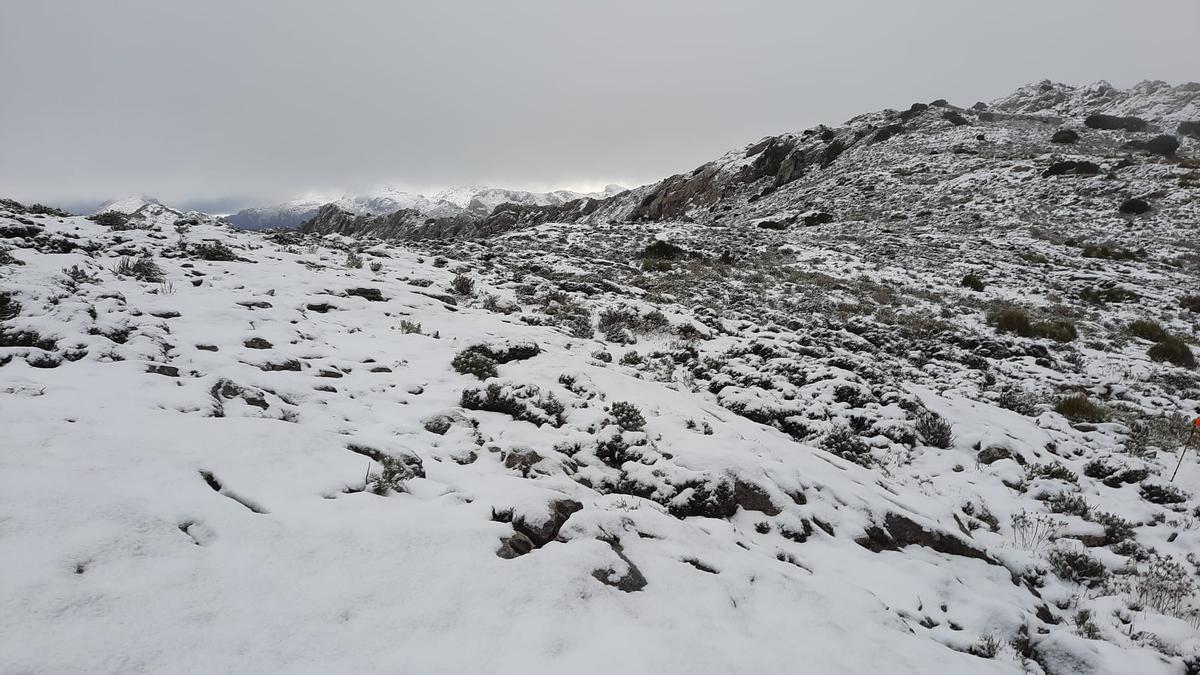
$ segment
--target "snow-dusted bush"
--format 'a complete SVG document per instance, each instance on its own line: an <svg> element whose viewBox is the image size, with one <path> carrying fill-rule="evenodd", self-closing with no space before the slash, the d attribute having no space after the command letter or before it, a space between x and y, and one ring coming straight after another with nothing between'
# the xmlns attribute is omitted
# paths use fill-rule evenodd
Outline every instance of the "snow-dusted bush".
<svg viewBox="0 0 1200 675"><path fill-rule="evenodd" d="M208 261L237 261L238 257L231 248L222 242L218 241L211 241L194 245L189 248L189 253L196 258Z"/></svg>
<svg viewBox="0 0 1200 675"><path fill-rule="evenodd" d="M624 430L629 431L639 431L645 426L645 419L640 411L634 404L623 401L616 401L611 405L610 414L616 424Z"/></svg>
<svg viewBox="0 0 1200 675"><path fill-rule="evenodd" d="M838 456L866 467L872 466L875 462L869 447L856 433L846 426L838 426L821 440L821 448Z"/></svg>
<svg viewBox="0 0 1200 675"><path fill-rule="evenodd" d="M385 455L378 460L382 468L381 472L370 472L367 481L367 489L376 495L385 495L390 491L405 492L405 482L415 477L423 477L424 473L419 462L415 463L410 459L400 459Z"/></svg>
<svg viewBox="0 0 1200 675"><path fill-rule="evenodd" d="M1168 557L1156 554L1152 554L1146 567L1140 570L1134 587L1139 600L1145 605L1165 614L1174 615L1180 613L1184 602L1195 590L1195 585L1189 573L1183 565Z"/></svg>
<svg viewBox="0 0 1200 675"><path fill-rule="evenodd" d="M116 230L121 230L130 229L128 226L129 217L125 214L113 211L108 211L96 214L88 217L88 219L100 225Z"/></svg>
<svg viewBox="0 0 1200 675"><path fill-rule="evenodd" d="M1103 406L1093 403L1084 394L1077 394L1059 400L1055 405L1055 411L1072 421L1079 422L1105 422L1108 418L1108 412Z"/></svg>
<svg viewBox="0 0 1200 675"><path fill-rule="evenodd" d="M565 421L564 417L565 407L552 393L542 394L537 385L515 385L493 382L482 388L468 388L462 392L460 403L463 408L505 414L519 421L526 421L539 426L546 424L559 428Z"/></svg>
<svg viewBox="0 0 1200 675"><path fill-rule="evenodd" d="M451 362L453 369L461 374L472 375L482 380L497 376L497 364L493 359L483 354L468 349L457 354ZM420 327L417 325L418 332Z"/></svg>
<svg viewBox="0 0 1200 675"><path fill-rule="evenodd" d="M1189 346L1179 338L1171 336L1151 346L1147 352L1150 359L1157 362L1168 362L1174 365L1185 368L1193 368L1197 365L1195 358Z"/></svg>
<svg viewBox="0 0 1200 675"><path fill-rule="evenodd" d="M1166 339L1171 336L1158 321L1143 319L1132 321L1126 328L1128 333L1136 337L1156 342Z"/></svg>
<svg viewBox="0 0 1200 675"><path fill-rule="evenodd" d="M1060 463L1053 462L1042 464L1031 464L1026 469L1026 476L1028 480L1045 479L1052 479L1072 483L1078 483L1078 476Z"/></svg>
<svg viewBox="0 0 1200 675"><path fill-rule="evenodd" d="M1047 561L1055 575L1062 579L1078 583L1091 585L1102 580L1106 573L1106 569L1100 561L1085 550L1076 548L1060 547L1051 550L1047 555Z"/></svg>
<svg viewBox="0 0 1200 675"><path fill-rule="evenodd" d="M1083 497L1078 495L1066 493L1059 493L1046 500L1046 504L1052 513L1074 515L1086 519L1090 518L1091 512L1091 508Z"/></svg>
<svg viewBox="0 0 1200 675"><path fill-rule="evenodd" d="M952 425L940 415L934 412L927 412L919 417L915 425L915 430L925 442L929 446L942 449L949 448L953 441Z"/></svg>
<svg viewBox="0 0 1200 675"><path fill-rule="evenodd" d="M463 296L470 296L474 294L475 288L475 280L464 274L458 274L451 280L451 289L455 294Z"/></svg>
<svg viewBox="0 0 1200 675"><path fill-rule="evenodd" d="M965 287L977 292L982 292L985 288L985 284L979 277L972 273L968 273L961 278L961 286Z"/></svg>
<svg viewBox="0 0 1200 675"><path fill-rule="evenodd" d="M1011 523L1015 543L1018 547L1029 551L1036 552L1046 543L1054 538L1063 526L1062 522L1045 514L1031 514L1023 510L1011 516Z"/></svg>
<svg viewBox="0 0 1200 675"><path fill-rule="evenodd" d="M1133 523L1115 514L1104 512L1094 512L1090 519L1104 527L1105 531L1105 545L1112 545L1120 543L1133 538L1135 533Z"/></svg>
<svg viewBox="0 0 1200 675"><path fill-rule="evenodd" d="M129 257L123 257L114 268L113 272L119 276L130 276L141 281L150 282L160 282L163 277L163 270L147 255L136 259Z"/></svg>
<svg viewBox="0 0 1200 675"><path fill-rule="evenodd" d="M354 251L348 251L345 263L345 267L353 269L359 269L363 267L363 257Z"/></svg>

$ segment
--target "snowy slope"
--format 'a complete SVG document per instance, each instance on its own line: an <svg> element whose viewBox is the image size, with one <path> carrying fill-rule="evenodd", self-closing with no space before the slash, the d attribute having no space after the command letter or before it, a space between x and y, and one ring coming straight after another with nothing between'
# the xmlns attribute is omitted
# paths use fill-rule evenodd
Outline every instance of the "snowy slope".
<svg viewBox="0 0 1200 675"><path fill-rule="evenodd" d="M939 356L917 369L870 340L811 318L807 329L776 324L775 294L755 291L757 314L741 314L712 281L667 285L677 272L641 273L628 266L630 230L550 224L482 246L433 244L430 251L330 237L239 233L213 222L192 226L180 239L172 227L112 231L85 219L8 212L0 220L7 248L0 375L0 573L0 653L12 672L696 672L790 672L799 664L820 673L1175 673L1198 644L1188 620L1148 609L1119 584L1092 588L1056 577L1044 557L1055 547L1079 549L1096 524L1064 514L1058 542L1025 543L1010 517L1023 510L1046 515L1045 495L1063 491L1137 521L1137 540L1179 559L1200 553L1194 497L1163 507L1142 500L1133 484L1111 488L1083 473L1086 462L1118 453L1129 431L1119 424L1075 425L1045 408L1026 416L998 406ZM798 269L826 269L849 282L872 267L834 239L814 240L790 242ZM456 355L477 344L497 361L496 406L466 395L485 383L451 368ZM1026 356L990 371L1004 382L1056 378L1063 362ZM955 431L947 448L934 447L912 429L924 409L942 414ZM362 488L386 457L406 468L408 478L377 495ZM1197 402L1146 382L1144 401L1195 413ZM163 278L141 281L117 267L123 257L150 255ZM1079 481L1031 480L1013 456L1030 465L1063 464ZM656 234L698 250L712 234L668 225ZM1164 316L1170 305L1168 270L1143 289ZM840 449L822 438L848 423L868 445ZM1111 569L1147 564L1103 545L1090 549ZM686 302L684 292L708 294L721 316ZM1200 471L1192 460L1179 484L1194 495ZM1124 461L1168 472L1173 456ZM1084 634L1073 618L1084 609L1103 640ZM617 401L633 403L646 423L617 414ZM1004 447L1009 457L982 464L977 452ZM1094 366L1138 363L1131 350ZM774 421L779 406L790 406L789 425ZM903 270L884 268L877 279L899 279Z"/></svg>

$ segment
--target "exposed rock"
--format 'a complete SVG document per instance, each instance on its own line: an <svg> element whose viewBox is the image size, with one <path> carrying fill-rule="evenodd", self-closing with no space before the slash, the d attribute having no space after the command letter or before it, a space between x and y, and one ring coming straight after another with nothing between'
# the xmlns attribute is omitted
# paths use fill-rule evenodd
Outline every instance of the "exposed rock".
<svg viewBox="0 0 1200 675"><path fill-rule="evenodd" d="M1146 200L1139 198L1131 198L1123 201L1119 207L1119 212L1125 214L1142 214L1148 212L1151 208L1150 204Z"/></svg>
<svg viewBox="0 0 1200 675"><path fill-rule="evenodd" d="M496 555L503 559L512 559L530 552L535 548L533 542L525 535L519 532L515 532L510 535L501 539L501 547L496 551Z"/></svg>
<svg viewBox="0 0 1200 675"><path fill-rule="evenodd" d="M647 581L640 569L624 554L624 550L618 539L610 538L605 541L611 546L613 551L626 565L626 573L618 575L615 569L611 568L594 570L591 575L600 582L624 592L637 592L646 587Z"/></svg>
<svg viewBox="0 0 1200 675"><path fill-rule="evenodd" d="M1085 120L1085 126L1095 129L1108 130L1122 130L1135 132L1140 131L1144 131L1148 126L1146 121L1137 117L1131 116L1117 116L1105 114L1094 114L1088 116Z"/></svg>
<svg viewBox="0 0 1200 675"><path fill-rule="evenodd" d="M1153 154L1160 155L1169 158L1174 157L1180 145L1178 139L1173 136L1164 134L1155 137L1146 143L1146 150Z"/></svg>
<svg viewBox="0 0 1200 675"><path fill-rule="evenodd" d="M1079 140L1080 136L1076 131L1069 129L1062 129L1057 131L1052 135L1051 140L1052 143L1063 144L1072 144Z"/></svg>
<svg viewBox="0 0 1200 675"><path fill-rule="evenodd" d="M516 531L525 535L532 541L535 547L539 548L552 541L558 536L558 532L572 514L582 509L583 505L574 500L564 498L551 501L546 505L548 517L541 522L532 522L523 515L514 516L513 526Z"/></svg>
<svg viewBox="0 0 1200 675"><path fill-rule="evenodd" d="M530 340L519 341L515 340L497 340L485 343L481 343L470 346L465 351L473 352L486 356L499 364L528 359L538 355L541 351L540 347L534 342Z"/></svg>
<svg viewBox="0 0 1200 675"><path fill-rule="evenodd" d="M988 465L996 461L1004 459L1011 459L1013 455L1010 449L1000 446L993 445L980 450L977 454L977 461L981 464Z"/></svg>
<svg viewBox="0 0 1200 675"><path fill-rule="evenodd" d="M767 492L759 486L737 479L734 484L734 498L738 505L744 510L761 512L770 516L778 515L781 511L771 500Z"/></svg>
<svg viewBox="0 0 1200 675"><path fill-rule="evenodd" d="M856 541L862 546L876 552L887 550L896 550L909 545L921 545L942 553L978 559L985 561L991 564L997 564L984 551L953 535L947 533L930 530L905 516L892 512L885 515L883 528L876 525L867 528L864 537Z"/></svg>
<svg viewBox="0 0 1200 675"><path fill-rule="evenodd" d="M352 288L345 291L346 295L360 297L370 301L379 302L386 301L380 289L360 287L361 288Z"/></svg>

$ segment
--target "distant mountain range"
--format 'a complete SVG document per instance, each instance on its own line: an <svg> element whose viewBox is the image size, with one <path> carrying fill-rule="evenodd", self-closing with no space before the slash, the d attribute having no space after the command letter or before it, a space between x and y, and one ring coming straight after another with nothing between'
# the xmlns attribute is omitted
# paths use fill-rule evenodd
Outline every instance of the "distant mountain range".
<svg viewBox="0 0 1200 675"><path fill-rule="evenodd" d="M335 200L304 198L270 206L248 208L226 217L228 221L240 229L252 230L271 229L292 229L315 216L322 206L332 204L341 211L356 215L387 215L402 210L408 210L429 218L450 218L458 216L485 217L499 205L509 203L524 206L555 206L585 197L604 198L623 192L626 188L616 185L609 185L601 192L587 193L564 190L545 192L535 192L476 186L466 186L449 188L428 196L391 187L384 187L361 195L347 195Z"/></svg>

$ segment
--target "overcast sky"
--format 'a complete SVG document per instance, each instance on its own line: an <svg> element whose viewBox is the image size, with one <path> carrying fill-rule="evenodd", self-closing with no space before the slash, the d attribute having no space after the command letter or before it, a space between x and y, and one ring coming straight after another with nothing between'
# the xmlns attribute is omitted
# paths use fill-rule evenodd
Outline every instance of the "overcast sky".
<svg viewBox="0 0 1200 675"><path fill-rule="evenodd" d="M642 184L692 167L764 135L842 121L861 112L944 97L961 106L1002 96L1024 83L1046 78L1077 84L1104 79L1123 87L1148 78L1178 83L1200 78L1200 3L1196 0L928 0L857 2L657 0L431 0L427 2L331 0L0 0L0 196L76 206L131 193L147 193L170 203L221 209L392 183L419 190L468 183L534 189Z"/></svg>

